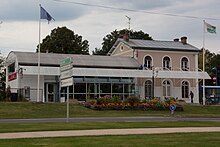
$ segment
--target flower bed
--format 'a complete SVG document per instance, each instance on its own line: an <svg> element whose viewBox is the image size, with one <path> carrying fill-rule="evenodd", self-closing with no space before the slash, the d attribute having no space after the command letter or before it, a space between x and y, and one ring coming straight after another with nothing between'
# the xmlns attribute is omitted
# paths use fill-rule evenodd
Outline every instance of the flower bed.
<svg viewBox="0 0 220 147"><path fill-rule="evenodd" d="M84 103L83 105L88 108L96 110L169 110L170 105L175 104L176 106L176 111L183 111L183 107L182 106L177 104L175 99L173 98L168 98L163 101L162 102L159 98L155 98L151 100L148 100L140 101L140 99L136 97L132 96L129 97L124 101L121 100L120 97L115 97L117 96L112 97L108 96L104 96L104 97L99 98L96 100L91 100Z"/></svg>

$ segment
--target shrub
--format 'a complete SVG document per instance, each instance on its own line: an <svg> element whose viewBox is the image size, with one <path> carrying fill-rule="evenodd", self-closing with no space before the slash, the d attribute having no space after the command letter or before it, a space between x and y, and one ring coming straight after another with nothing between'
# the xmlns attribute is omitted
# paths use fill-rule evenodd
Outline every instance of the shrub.
<svg viewBox="0 0 220 147"><path fill-rule="evenodd" d="M121 103L122 102L121 97L117 96L112 96L111 101L113 103Z"/></svg>
<svg viewBox="0 0 220 147"><path fill-rule="evenodd" d="M98 98L97 101L98 106L99 105L104 105L102 104L106 105L106 104L111 102L111 98L110 95L106 95L106 96Z"/></svg>
<svg viewBox="0 0 220 147"><path fill-rule="evenodd" d="M130 96L124 101L130 104L132 106L136 105L135 104L136 102L136 104L140 102L140 98L139 98L135 96Z"/></svg>
<svg viewBox="0 0 220 147"><path fill-rule="evenodd" d="M166 106L167 105L176 104L176 99L172 97L170 98L166 98L164 102Z"/></svg>
<svg viewBox="0 0 220 147"><path fill-rule="evenodd" d="M155 110L164 110L165 109L164 104L164 102L160 101L158 101L155 105Z"/></svg>

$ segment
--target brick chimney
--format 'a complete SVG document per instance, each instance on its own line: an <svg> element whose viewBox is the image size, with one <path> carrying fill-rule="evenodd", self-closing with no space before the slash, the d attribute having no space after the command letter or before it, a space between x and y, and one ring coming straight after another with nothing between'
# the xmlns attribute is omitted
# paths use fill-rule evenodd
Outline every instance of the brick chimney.
<svg viewBox="0 0 220 147"><path fill-rule="evenodd" d="M126 31L124 35L123 34L123 39L128 42L129 40L129 35L127 31Z"/></svg>
<svg viewBox="0 0 220 147"><path fill-rule="evenodd" d="M181 43L186 44L187 44L187 38L188 37L184 36L182 37L181 38Z"/></svg>

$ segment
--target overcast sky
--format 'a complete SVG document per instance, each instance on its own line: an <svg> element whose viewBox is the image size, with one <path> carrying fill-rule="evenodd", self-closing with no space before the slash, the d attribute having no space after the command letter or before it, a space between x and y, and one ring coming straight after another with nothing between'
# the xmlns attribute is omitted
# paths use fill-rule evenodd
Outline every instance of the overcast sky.
<svg viewBox="0 0 220 147"><path fill-rule="evenodd" d="M128 28L128 19L124 16L129 16L131 19L131 29L137 31L141 30L150 35L155 40L171 41L175 38L179 38L186 35L189 43L201 49L203 45L203 18L215 18L213 19L204 19L210 24L216 26L217 30L217 34L205 34L205 48L210 50L211 52L220 53L220 8L220 0L147 0L79 0L81 1L73 0L1 0L0 5L0 22L3 21L0 25L0 51L5 57L11 51L24 51L35 52L39 39L39 3L46 9L55 20L48 24L46 20L41 20L41 40L55 28L59 26L66 26L84 38L89 41L90 48L90 52L96 48L100 48L104 36L116 29L118 30ZM100 6L116 8L121 8L119 9L112 9L95 6ZM181 17L179 16L192 16L197 18ZM121 9L136 10L134 11L125 11ZM165 14L178 15L176 16L170 16ZM86 5L77 4L77 2L82 3Z"/></svg>

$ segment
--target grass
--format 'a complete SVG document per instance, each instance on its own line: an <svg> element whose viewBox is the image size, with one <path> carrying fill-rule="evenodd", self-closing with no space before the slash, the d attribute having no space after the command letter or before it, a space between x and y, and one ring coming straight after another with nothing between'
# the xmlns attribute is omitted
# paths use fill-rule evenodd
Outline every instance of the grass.
<svg viewBox="0 0 220 147"><path fill-rule="evenodd" d="M95 147L104 146L110 147L121 146L125 147L136 146L181 146L179 147L186 146L219 146L220 142L219 137L220 133L176 133L174 134L134 135L114 136L96 136L74 137L46 138L24 139L6 139L0 141L0 146L32 147L33 146L50 146L55 147L60 146L64 147L75 146L97 146ZM125 128L154 128L177 127L220 127L220 123L216 122L98 122L89 123L83 122L85 123L41 123L19 124L0 124L0 133L9 132L18 132L41 131L68 130L102 129ZM62 103L40 103L22 102L10 103L0 102L0 119L7 118L62 118L66 117L66 104ZM70 104L70 117L80 117L103 116L169 116L171 112L167 111L96 111L74 104ZM175 112L175 116L183 116L220 117L220 107L216 106L206 106L184 105L184 112Z"/></svg>
<svg viewBox="0 0 220 147"><path fill-rule="evenodd" d="M18 124L0 124L0 133L13 132L25 132L44 131L73 130L82 130L101 129L113 129L132 128L157 128L186 127L220 127L220 123L218 122L185 122L179 121L181 122L104 122L76 123L38 123Z"/></svg>
<svg viewBox="0 0 220 147"><path fill-rule="evenodd" d="M28 146L29 147L42 146L61 147L59 146L66 147L71 147L69 146L79 147L83 146L84 147L105 147L143 147L148 146L152 147L157 146L155 147L161 146L174 147L179 146L177 147L194 146L205 146L218 147L220 143L219 137L220 133L176 133L172 134L163 134L141 135L128 135L122 136L124 135L118 136L96 136L74 137L70 137L50 138L46 138L24 139L13 139L1 140L0 145L1 146L20 147L24 147Z"/></svg>
<svg viewBox="0 0 220 147"><path fill-rule="evenodd" d="M21 102L0 102L0 119L7 118L65 118L66 116L66 104L64 103L41 103ZM76 104L70 104L70 117L79 117L100 116L167 116L171 115L169 111L134 111L119 111L111 110L100 111L92 110ZM197 105L184 105L184 111L180 112L175 112L176 117L177 116L201 116L220 117L220 107L218 106L205 106Z"/></svg>

